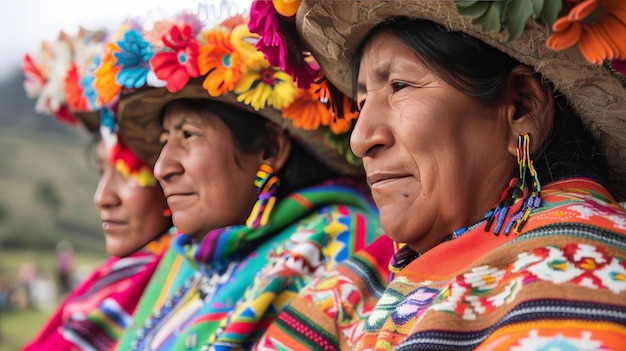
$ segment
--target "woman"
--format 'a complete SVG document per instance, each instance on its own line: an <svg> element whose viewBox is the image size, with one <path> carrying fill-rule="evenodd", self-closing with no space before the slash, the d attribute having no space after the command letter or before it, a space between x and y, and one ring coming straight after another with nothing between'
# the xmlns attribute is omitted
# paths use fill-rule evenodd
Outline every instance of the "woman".
<svg viewBox="0 0 626 351"><path fill-rule="evenodd" d="M155 173L164 190L177 230L183 233L175 238L143 296L132 322L118 345L118 350L147 349L172 350L214 348L249 348L283 307L312 278L319 276L375 239L380 233L377 212L364 189L361 165L346 145L353 116L346 101L333 102L322 81L298 88L287 74L269 65L254 47L255 36L249 33L244 17L235 15L219 23L201 23L195 15L186 14L157 22L148 31L136 25L126 26L102 54L100 67L95 70L93 85L101 100L120 99L117 113L123 140L140 155L162 148L155 166ZM106 95L115 90L119 95Z"/></svg>
<svg viewBox="0 0 626 351"><path fill-rule="evenodd" d="M395 256L394 277L363 327L364 334L354 349L377 350L450 349L459 350L620 349L626 341L626 283L624 279L626 251L626 214L616 201L625 200L624 120L626 93L622 62L626 54L617 33L623 32L626 21L621 1L578 1L534 3L426 1L302 1L295 17L295 25L327 76L345 94L356 97L360 112L350 143L355 154L362 158L374 199L379 209L383 228L394 241L407 244Z"/></svg>
<svg viewBox="0 0 626 351"><path fill-rule="evenodd" d="M119 140L112 111L104 107L97 111L82 109L86 106L66 103L56 105L44 101L49 98L61 96L72 102L72 91L68 86L78 61L59 62L59 58L71 59L62 54L66 49L74 48L77 58L89 52L80 50L96 43L92 34L70 40L66 37L56 43L44 45L45 50L56 49L42 53L40 62L36 64L30 56L26 56L24 70L27 76L26 88L35 88L39 83L39 97L38 106L63 121L80 121L88 131L96 136L96 157L100 178L94 197L94 202L100 213L107 251L111 256L70 292L36 336L22 350L110 350L114 347L121 332L129 324L132 315L142 293L170 241L168 230L171 226L171 217L162 190L152 175L152 166L140 160ZM42 72L51 72L50 68L60 69L70 67L65 75L47 76ZM59 85L55 79L65 79L66 86ZM101 120L100 133L97 127ZM55 90L55 86L64 90Z"/></svg>

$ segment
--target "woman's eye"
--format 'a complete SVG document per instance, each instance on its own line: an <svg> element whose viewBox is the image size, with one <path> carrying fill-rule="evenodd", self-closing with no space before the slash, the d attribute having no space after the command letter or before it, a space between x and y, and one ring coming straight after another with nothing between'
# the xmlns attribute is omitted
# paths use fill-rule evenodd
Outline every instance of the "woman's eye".
<svg viewBox="0 0 626 351"><path fill-rule="evenodd" d="M401 82L392 82L391 85L392 90L395 94L395 92L399 91L408 86L408 84Z"/></svg>
<svg viewBox="0 0 626 351"><path fill-rule="evenodd" d="M183 130L183 137L186 139L191 137L195 134L194 133L187 130Z"/></svg>

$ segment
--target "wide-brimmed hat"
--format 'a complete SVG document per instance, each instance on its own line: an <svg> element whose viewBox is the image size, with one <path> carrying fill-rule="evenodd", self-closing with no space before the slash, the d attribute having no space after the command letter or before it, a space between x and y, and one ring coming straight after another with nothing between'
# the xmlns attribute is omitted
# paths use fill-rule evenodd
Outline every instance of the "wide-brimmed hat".
<svg viewBox="0 0 626 351"><path fill-rule="evenodd" d="M295 27L306 43L305 48L311 51L330 82L347 95L352 95L352 62L355 52L368 33L378 24L390 18L400 17L429 20L440 24L452 31L460 31L479 39L491 46L534 68L566 97L585 124L600 143L609 163L611 174L609 180L618 198L626 199L626 81L624 77L626 53L626 41L622 38L626 33L626 5L622 0L576 1L548 1L542 2L526 1L423 1L401 0L378 1L368 0L315 1L303 0L299 7L283 16L295 18ZM276 30L289 40L293 37L286 30ZM262 0L258 6L265 6ZM290 23L282 19L283 24Z"/></svg>
<svg viewBox="0 0 626 351"><path fill-rule="evenodd" d="M153 175L153 163L144 162L121 141L114 114L115 105L108 106L100 103L93 92L91 73L94 69L109 34L104 30L91 31L81 27L74 36L61 31L56 41L42 41L39 52L34 55L26 54L23 60L22 68L25 78L23 85L28 96L37 99L34 110L42 114L53 115L58 121L75 126L82 125L90 134L99 134L107 149L109 160L122 175L133 177L139 186L155 186L157 182Z"/></svg>
<svg viewBox="0 0 626 351"><path fill-rule="evenodd" d="M183 98L200 98L216 100L257 114L282 127L297 142L331 168L345 175L360 175L363 171L359 159L353 155L349 147L349 135L356 112L346 97L340 96L339 102L333 99L324 80L309 81L307 85L296 85L292 77L269 63L255 47L258 37L248 31L247 18L241 14L236 14L218 22L200 21L198 14L182 13L176 16L154 22L150 28L133 23L126 23L113 40L109 42L100 58L100 65L93 73L93 87L104 104L116 104L116 113L122 138L141 158L154 162L160 150L159 137L162 131L160 116L164 105L173 100Z"/></svg>

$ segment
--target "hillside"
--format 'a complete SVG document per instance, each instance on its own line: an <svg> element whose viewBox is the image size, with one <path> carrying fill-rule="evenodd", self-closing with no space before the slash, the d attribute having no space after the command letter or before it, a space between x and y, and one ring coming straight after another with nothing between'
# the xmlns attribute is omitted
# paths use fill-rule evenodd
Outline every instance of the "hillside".
<svg viewBox="0 0 626 351"><path fill-rule="evenodd" d="M14 77L0 83L0 251L25 249L46 251L53 250L59 240L70 240L76 250L98 253L104 253L104 243L98 213L92 201L98 178L90 151L91 139L81 128L74 128L60 124L51 116L38 115L34 111L35 101L27 98L22 88L22 75L17 71ZM2 261L0 253L0 267Z"/></svg>

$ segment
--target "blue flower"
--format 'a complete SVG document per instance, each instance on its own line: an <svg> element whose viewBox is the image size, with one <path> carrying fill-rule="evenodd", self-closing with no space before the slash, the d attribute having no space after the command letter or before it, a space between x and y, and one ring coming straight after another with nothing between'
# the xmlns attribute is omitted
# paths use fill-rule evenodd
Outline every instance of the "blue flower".
<svg viewBox="0 0 626 351"><path fill-rule="evenodd" d="M87 101L89 106L90 110L94 110L98 109L98 95L93 86L93 83L95 79L94 72L96 68L100 65L100 56L95 55L93 59L88 73L84 74L80 79L79 83L83 91L83 95Z"/></svg>
<svg viewBox="0 0 626 351"><path fill-rule="evenodd" d="M116 82L122 86L128 88L139 88L145 85L148 73L150 72L149 60L154 55L150 44L142 38L142 34L135 29L131 29L124 34L121 40L117 41L120 51L113 54L117 60L117 65L121 68L116 77Z"/></svg>

